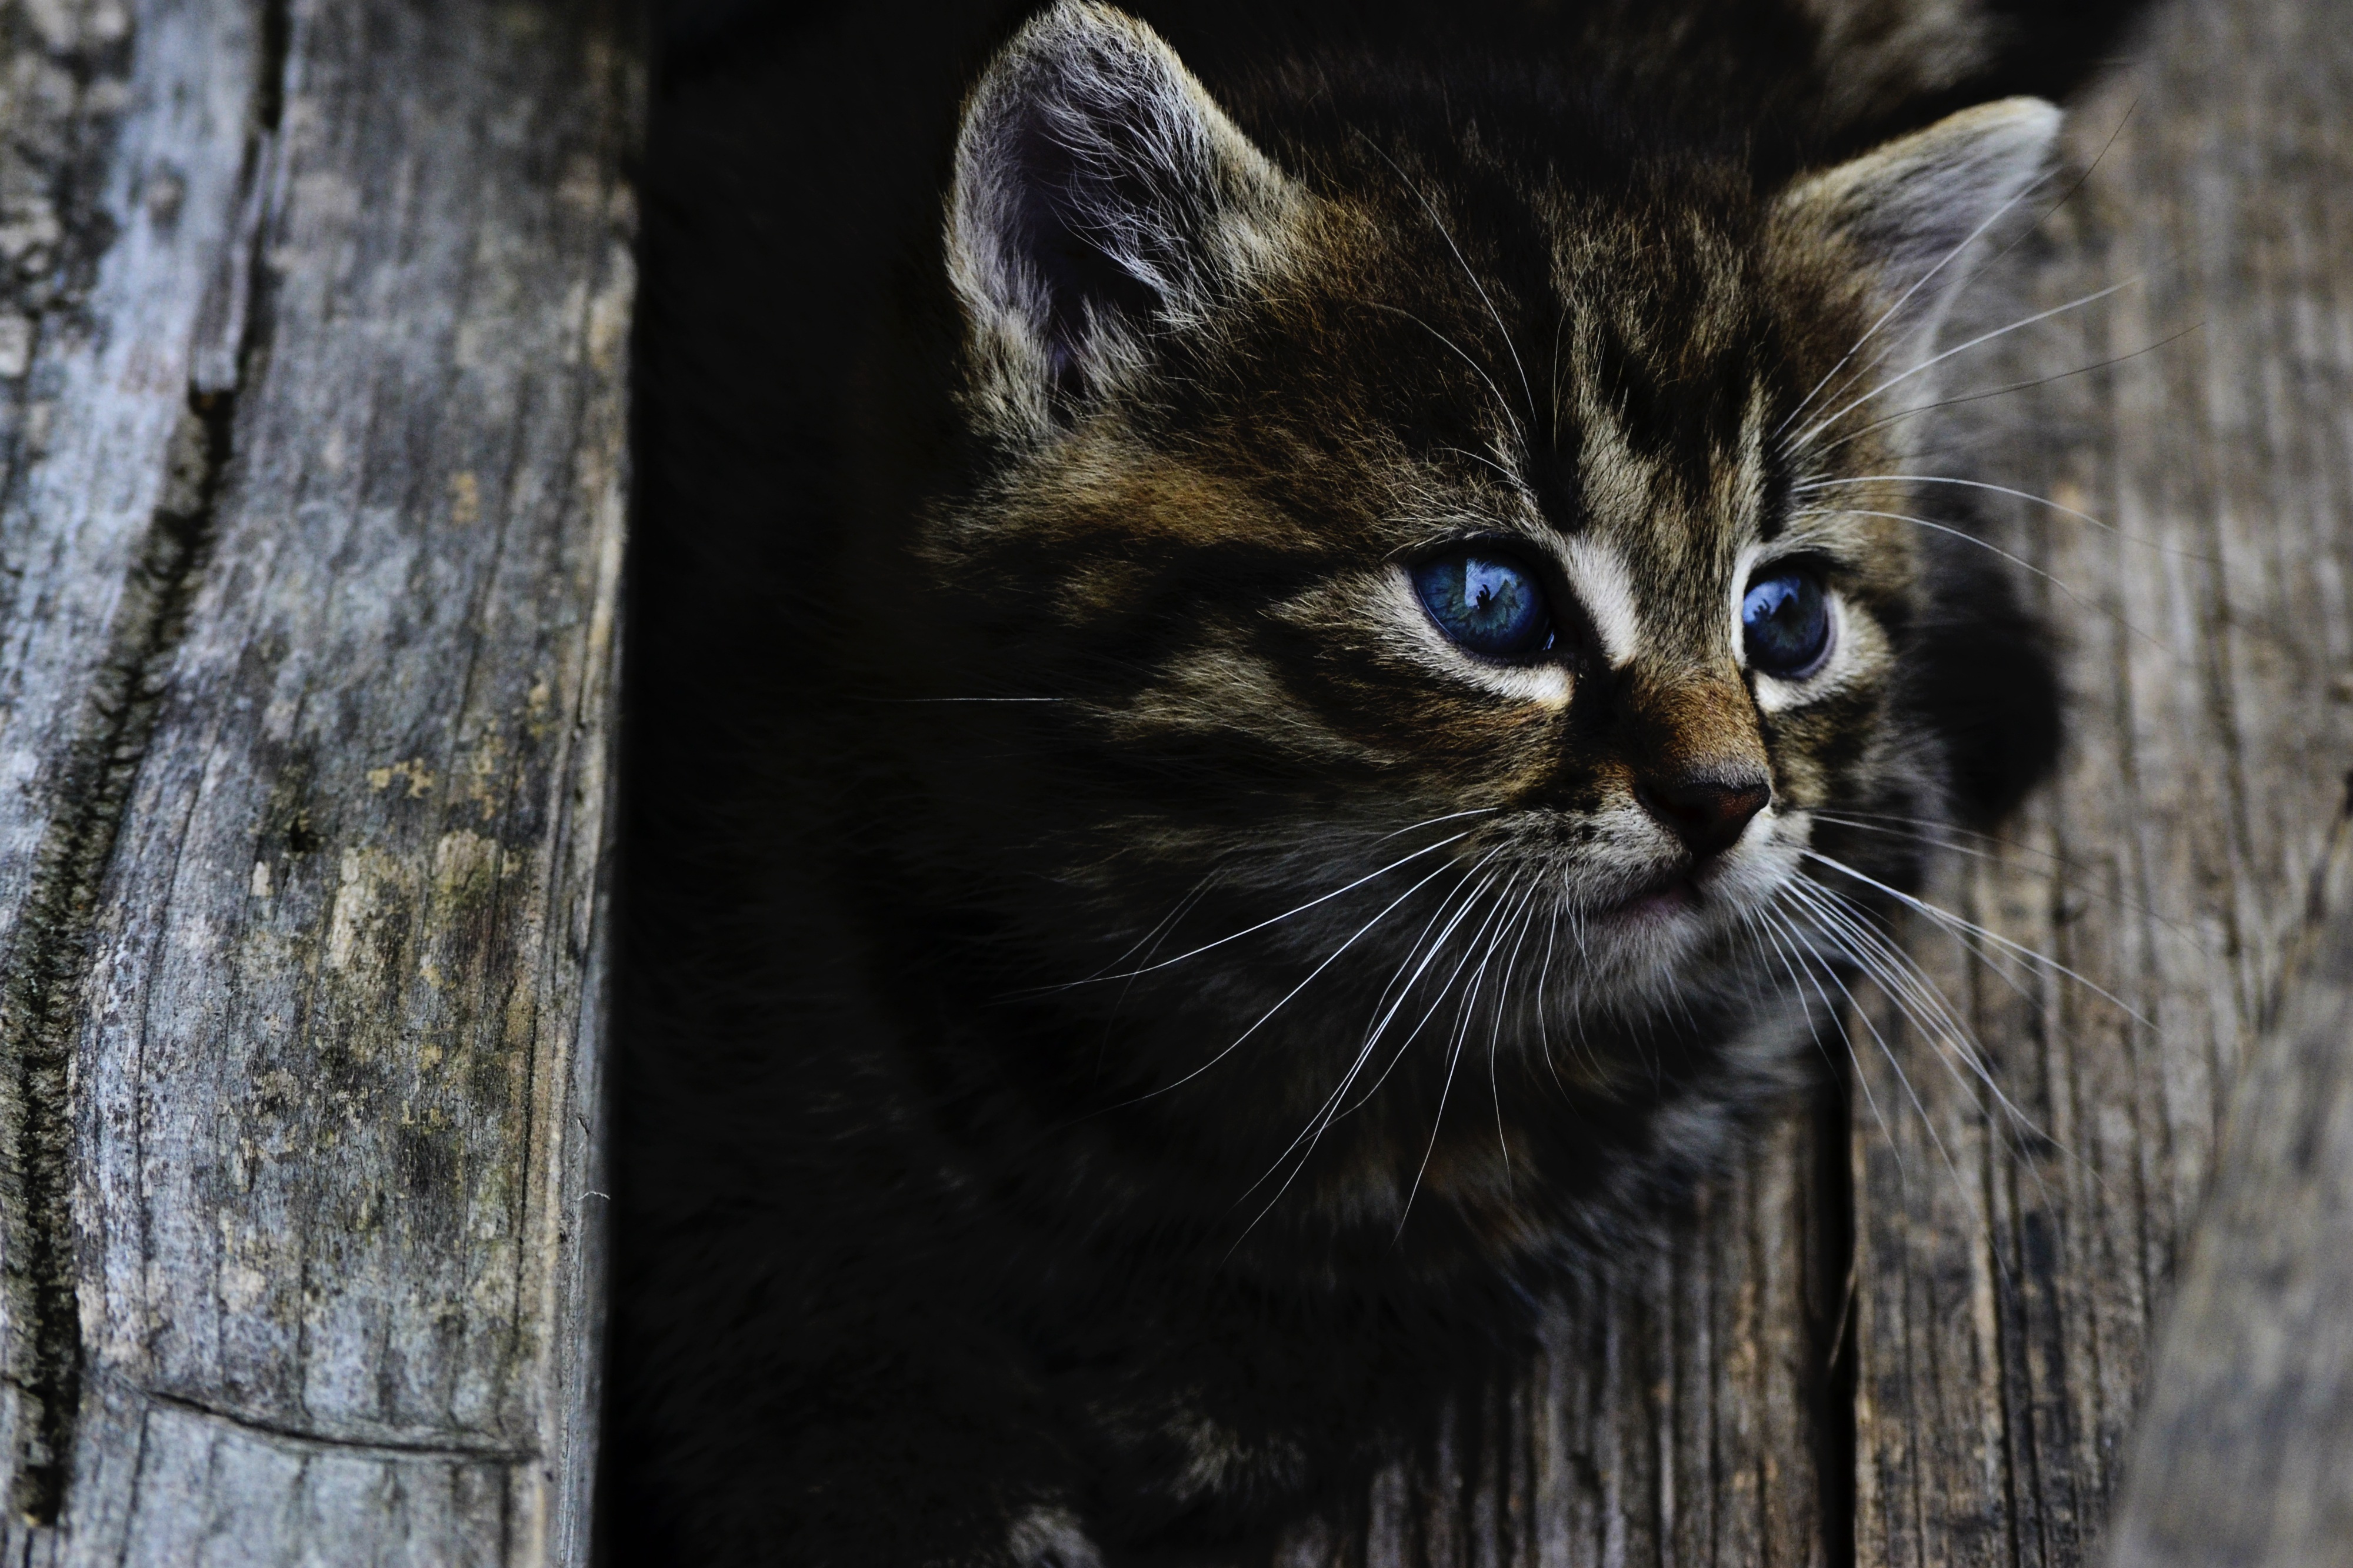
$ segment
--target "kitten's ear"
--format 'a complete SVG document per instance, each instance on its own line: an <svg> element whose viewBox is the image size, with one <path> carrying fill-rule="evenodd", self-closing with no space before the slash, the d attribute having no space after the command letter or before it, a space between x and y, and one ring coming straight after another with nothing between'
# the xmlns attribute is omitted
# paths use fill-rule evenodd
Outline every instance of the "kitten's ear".
<svg viewBox="0 0 2353 1568"><path fill-rule="evenodd" d="M968 314L984 375L1031 417L1043 417L1054 395L1084 395L1113 384L1138 363L1143 333L1196 318L1279 249L1296 189L1227 118L1165 43L1145 25L1105 5L1065 0L1020 31L969 97L957 148L948 233L951 279Z"/></svg>
<svg viewBox="0 0 2353 1568"><path fill-rule="evenodd" d="M2060 110L2038 98L2013 98L1970 108L1844 163L1799 180L1781 199L1781 218L1805 234L1831 234L1850 244L1874 273L1874 292L1889 316L1888 330L1926 341L1966 274L1961 256L1971 241L2006 216L2042 175L2063 119Z"/></svg>

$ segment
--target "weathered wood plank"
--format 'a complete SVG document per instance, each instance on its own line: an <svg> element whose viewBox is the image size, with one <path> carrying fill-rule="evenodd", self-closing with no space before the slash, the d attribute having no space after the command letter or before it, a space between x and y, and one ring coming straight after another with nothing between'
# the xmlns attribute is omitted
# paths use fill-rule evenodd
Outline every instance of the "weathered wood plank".
<svg viewBox="0 0 2353 1568"><path fill-rule="evenodd" d="M99 0L80 15L90 60L11 34L12 84L64 58L86 81L56 111L103 191L82 231L91 281L34 314L32 363L16 385L0 553L6 561L0 726L0 939L8 1088L5 1321L17 1549L55 1562L585 1562L601 1300L599 1023L634 200L626 176L643 87L621 19L600 7L152 0L112 13Z"/></svg>
<svg viewBox="0 0 2353 1568"><path fill-rule="evenodd" d="M2107 1559L2116 1568L2228 1563L2263 1568L2317 1568L2343 1562L2353 1537L2353 793L2349 793L2331 873L2317 892L2306 961L2297 965L2276 1024L2258 1044L2234 1094L2212 1198L2199 1224L2158 1352Z"/></svg>
<svg viewBox="0 0 2353 1568"><path fill-rule="evenodd" d="M214 301L230 286L261 47L250 7L160 5L142 18L144 47L128 45L131 18L120 6L93 4L7 12L11 128L5 188L10 283L6 471L0 508L0 1456L13 1508L40 1516L53 1510L75 1399L66 1065L70 1004L57 989L72 969L95 859L103 860L111 838L112 755L132 716L125 698L157 610L153 567L172 548L165 514L189 504L185 473L194 361L219 329Z"/></svg>
<svg viewBox="0 0 2353 1568"><path fill-rule="evenodd" d="M1278 1557L1289 1568L1331 1563L1385 1568L1662 1564L1679 1568L1813 1568L1831 1561L1837 1491L1825 1492L1822 1455L1834 1452L1823 1425L1846 1244L1834 1226L1844 1195L1823 1193L1819 1130L1809 1117L1792 1116L1773 1130L1761 1149L1656 1249L1629 1261L1608 1291L1555 1319L1542 1355L1518 1387L1497 1393L1486 1409L1455 1411L1433 1447L1376 1478L1360 1509L1306 1526Z"/></svg>
<svg viewBox="0 0 2353 1568"><path fill-rule="evenodd" d="M1853 1133L1861 1275L1857 1562L2075 1564L2094 1555L2180 1237L2206 1184L2221 1105L2270 1005L2353 765L2353 616L2344 589L2353 566L2346 393L2353 379L2353 254L2332 238L2353 185L2353 150L2336 123L2353 78L2353 37L2329 9L2275 0L2218 0L2161 11L2132 66L2078 111L2072 134L2084 184L2011 259L2019 289L1984 310L1987 325L2139 277L2146 280L1986 354L1952 389L1995 386L2117 363L1954 412L1942 438L1949 468L2044 496L2110 526L2025 502L1979 507L1995 545L2030 562L2044 611L2060 629L2072 716L2063 776L1998 843L1968 843L1938 895L1948 907L2083 975L1963 956L1952 941L1914 930L1921 962L1967 1019L2015 1117L1908 1023L1882 1024L1910 1086L1863 1036L1863 1079L1888 1127L1859 1102Z"/></svg>

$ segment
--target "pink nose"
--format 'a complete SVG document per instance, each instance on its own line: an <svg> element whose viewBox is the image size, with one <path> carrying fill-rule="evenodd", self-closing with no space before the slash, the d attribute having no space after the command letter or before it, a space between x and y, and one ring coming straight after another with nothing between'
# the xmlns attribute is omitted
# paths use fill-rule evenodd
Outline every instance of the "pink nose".
<svg viewBox="0 0 2353 1568"><path fill-rule="evenodd" d="M1738 840L1750 821L1771 801L1771 790L1765 776L1745 771L1735 773L1690 773L1665 783L1644 782L1636 790L1644 807L1682 841L1695 858L1707 859L1728 850Z"/></svg>

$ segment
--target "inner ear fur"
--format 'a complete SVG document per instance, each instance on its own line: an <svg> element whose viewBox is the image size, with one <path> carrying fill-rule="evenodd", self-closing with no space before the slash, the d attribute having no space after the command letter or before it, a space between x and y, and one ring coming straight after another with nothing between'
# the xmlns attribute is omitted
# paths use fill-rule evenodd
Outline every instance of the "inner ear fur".
<svg viewBox="0 0 2353 1568"><path fill-rule="evenodd" d="M1883 333L1925 346L1964 279L1969 244L2006 216L2043 176L2063 117L2058 108L2040 99L2019 97L1975 106L1831 168L1801 178L1781 196L1778 216L1786 235L1799 244L1826 240L1842 247L1869 271L1878 309L1887 316Z"/></svg>
<svg viewBox="0 0 2353 1568"><path fill-rule="evenodd" d="M1048 418L1056 401L1100 393L1138 366L1150 333L1195 321L1276 251L1298 196L1292 184L1229 119L1157 34L1121 11L1082 0L1066 0L1023 28L987 69L967 101L958 142L947 231L950 279L967 314L978 371L989 391L1025 423Z"/></svg>

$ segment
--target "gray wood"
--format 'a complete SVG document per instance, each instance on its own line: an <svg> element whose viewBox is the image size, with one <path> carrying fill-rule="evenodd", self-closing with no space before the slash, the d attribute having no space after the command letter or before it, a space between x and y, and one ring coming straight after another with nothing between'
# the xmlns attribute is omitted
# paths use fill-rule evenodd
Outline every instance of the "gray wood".
<svg viewBox="0 0 2353 1568"><path fill-rule="evenodd" d="M2139 278L2109 299L2003 341L1953 391L2116 363L1957 410L1942 438L1952 470L2048 497L2108 525L1995 496L1991 541L2044 574L2028 581L2062 637L2071 737L2060 777L2001 837L1949 861L1941 902L2076 973L1973 960L1914 921L1914 951L1965 1018L2016 1115L1943 1065L1926 1031L1892 1020L1882 1024L1922 1107L1866 1039L1862 1072L1890 1131L1858 1104L1852 1138L1860 1258L1857 1562L2073 1564L2094 1558L2181 1241L2212 1175L2221 1107L2280 995L2287 956L2338 824L2353 755L2353 144L2341 127L2353 76L2353 35L2339 8L2296 0L2198 0L2160 12L2126 68L2076 110L2070 150L2089 178L2010 259L2013 287L1981 308L1996 322Z"/></svg>
<svg viewBox="0 0 2353 1568"><path fill-rule="evenodd" d="M1526 1380L1483 1410L1455 1410L1435 1447L1377 1476L1362 1505L1300 1528L1277 1554L1282 1568L1343 1563L1384 1568L1660 1564L1810 1568L1831 1562L1824 1458L1837 1454L1818 1405L1833 1350L1844 1247L1820 1180L1817 1128L1795 1117L1773 1129L1755 1155L1704 1199L1700 1214L1622 1265L1612 1287L1591 1302L1558 1312Z"/></svg>
<svg viewBox="0 0 2353 1568"><path fill-rule="evenodd" d="M2107 1560L2116 1568L2244 1564L2252 1568L2329 1568L2353 1552L2353 811L2339 820L2339 847L2279 1020L2259 1043L2234 1092L2213 1194L2193 1237L2161 1342Z"/></svg>
<svg viewBox="0 0 2353 1568"><path fill-rule="evenodd" d="M634 195L625 177L643 96L632 38L605 8L547 2L422 8L385 0L42 0L0 13L0 1448L12 1560L67 1563L583 1563L586 1555L603 1279L600 1051Z"/></svg>

